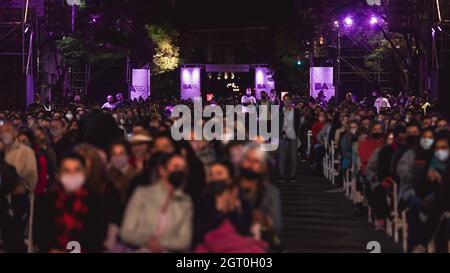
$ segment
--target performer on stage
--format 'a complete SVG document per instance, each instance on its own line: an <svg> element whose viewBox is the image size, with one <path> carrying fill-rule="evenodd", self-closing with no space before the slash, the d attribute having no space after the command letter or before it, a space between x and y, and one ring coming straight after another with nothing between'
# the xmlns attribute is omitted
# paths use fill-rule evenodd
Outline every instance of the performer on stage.
<svg viewBox="0 0 450 273"><path fill-rule="evenodd" d="M255 97L253 95L252 97L252 92L250 88L248 88L246 89L246 93L245 95L241 97L241 103L243 106L243 112L247 113L248 111L248 110L247 106L252 105L256 106L256 104L257 102Z"/></svg>
<svg viewBox="0 0 450 273"><path fill-rule="evenodd" d="M116 102L115 107L117 108L121 108L125 106L125 102L124 97L122 93L117 93L116 96Z"/></svg>
<svg viewBox="0 0 450 273"><path fill-rule="evenodd" d="M114 103L114 99L112 95L108 95L107 97L107 101L104 105L103 103L102 109L105 109L114 110L116 106L116 104Z"/></svg>

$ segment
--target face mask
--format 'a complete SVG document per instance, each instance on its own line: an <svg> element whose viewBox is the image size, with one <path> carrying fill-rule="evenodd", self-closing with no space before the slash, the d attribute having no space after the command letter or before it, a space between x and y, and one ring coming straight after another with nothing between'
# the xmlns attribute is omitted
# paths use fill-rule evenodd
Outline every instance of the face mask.
<svg viewBox="0 0 450 273"><path fill-rule="evenodd" d="M353 128L351 129L350 130L351 135L352 134L356 134L357 130L358 129Z"/></svg>
<svg viewBox="0 0 450 273"><path fill-rule="evenodd" d="M170 173L168 179L174 188L179 188L183 185L187 178L187 176L186 172L182 171L175 171Z"/></svg>
<svg viewBox="0 0 450 273"><path fill-rule="evenodd" d="M434 142L434 139L426 138L421 138L420 141L420 146L425 150L429 150L432 146Z"/></svg>
<svg viewBox="0 0 450 273"><path fill-rule="evenodd" d="M382 134L380 133L372 133L372 138L376 140L379 140L381 138Z"/></svg>
<svg viewBox="0 0 450 273"><path fill-rule="evenodd" d="M85 182L85 178L84 175L80 174L77 174L73 175L65 175L61 176L61 183L66 192L71 193L76 191L82 187Z"/></svg>
<svg viewBox="0 0 450 273"><path fill-rule="evenodd" d="M440 161L442 162L446 161L449 157L449 150L437 150L435 153L435 157Z"/></svg>
<svg viewBox="0 0 450 273"><path fill-rule="evenodd" d="M263 100L267 99L267 96L266 95L262 95L261 97Z"/></svg>
<svg viewBox="0 0 450 273"><path fill-rule="evenodd" d="M70 121L73 119L73 115L71 114L66 114L66 118Z"/></svg>
<svg viewBox="0 0 450 273"><path fill-rule="evenodd" d="M12 143L14 140L13 134L11 133L5 133L2 135L2 139L5 145L9 145L12 144Z"/></svg>
<svg viewBox="0 0 450 273"><path fill-rule="evenodd" d="M223 190L227 188L228 184L229 183L225 180L211 180L213 181L209 181L206 190L206 192L214 196L222 192L223 192Z"/></svg>
<svg viewBox="0 0 450 273"><path fill-rule="evenodd" d="M251 96L251 92L246 92L247 97L248 96Z"/></svg>
<svg viewBox="0 0 450 273"><path fill-rule="evenodd" d="M261 174L256 172L251 169L247 168L241 168L240 173L241 177L245 179L251 180L255 180L260 179L261 175Z"/></svg>
<svg viewBox="0 0 450 273"><path fill-rule="evenodd" d="M416 145L419 137L414 135L409 135L411 136L407 136L406 142L407 140L407 145L411 147Z"/></svg>
<svg viewBox="0 0 450 273"><path fill-rule="evenodd" d="M127 165L128 161L128 157L125 155L120 155L116 156L112 156L110 162L113 167L118 170L121 170Z"/></svg>

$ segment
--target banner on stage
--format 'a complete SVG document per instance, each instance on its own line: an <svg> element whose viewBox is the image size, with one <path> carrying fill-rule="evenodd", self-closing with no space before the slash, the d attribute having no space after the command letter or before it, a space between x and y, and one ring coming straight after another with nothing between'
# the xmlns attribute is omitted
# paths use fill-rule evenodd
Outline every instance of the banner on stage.
<svg viewBox="0 0 450 273"><path fill-rule="evenodd" d="M273 79L272 74L273 74L270 68L264 67L256 67L255 70L255 95L257 99L261 99L261 91L265 91L268 95L272 89L275 89L275 83Z"/></svg>
<svg viewBox="0 0 450 273"><path fill-rule="evenodd" d="M201 82L200 76L201 72L201 68L197 67L182 67L180 72L181 74L181 82L180 86L181 90L180 89L181 94L180 98L184 100L188 99L192 99L196 98L201 97Z"/></svg>
<svg viewBox="0 0 450 273"><path fill-rule="evenodd" d="M133 69L132 72L132 87L130 91L130 97L133 101L133 99L139 99L141 96L145 101L150 95L150 70L146 69Z"/></svg>
<svg viewBox="0 0 450 273"><path fill-rule="evenodd" d="M335 88L333 78L333 67L310 67L310 97L317 98L319 91L323 91L327 101L332 97L335 96Z"/></svg>

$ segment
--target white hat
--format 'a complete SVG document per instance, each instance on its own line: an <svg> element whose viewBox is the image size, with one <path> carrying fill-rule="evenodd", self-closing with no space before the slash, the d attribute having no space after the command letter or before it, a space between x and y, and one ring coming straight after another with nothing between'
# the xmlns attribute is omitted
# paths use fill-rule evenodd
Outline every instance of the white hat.
<svg viewBox="0 0 450 273"><path fill-rule="evenodd" d="M137 133L139 134L134 134L128 137L128 142L132 144L143 143L147 143L152 141L152 138L148 135L141 133Z"/></svg>

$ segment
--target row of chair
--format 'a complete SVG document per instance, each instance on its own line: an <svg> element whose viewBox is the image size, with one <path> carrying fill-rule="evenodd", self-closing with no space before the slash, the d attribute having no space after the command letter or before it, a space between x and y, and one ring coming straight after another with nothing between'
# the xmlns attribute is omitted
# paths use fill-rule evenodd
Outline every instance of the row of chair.
<svg viewBox="0 0 450 273"><path fill-rule="evenodd" d="M399 214L398 205L398 187L395 182L391 194L388 195L388 203L391 207L391 211L386 224L386 234L391 237L393 237L395 242L398 243L402 238L402 249L406 252L408 248L407 242L408 232L408 228L406 218L406 209ZM323 172L325 177L330 181L332 185L336 185L336 179L340 174L341 171L340 166L340 155L336 152L337 147L333 140L329 145L326 141L324 146L325 150L325 154L323 158ZM358 168L356 160L352 160L352 165L342 173L342 190L346 198L350 200L355 204L360 202L364 199L362 193L357 190ZM372 210L370 206L368 206L368 221L372 224Z"/></svg>

